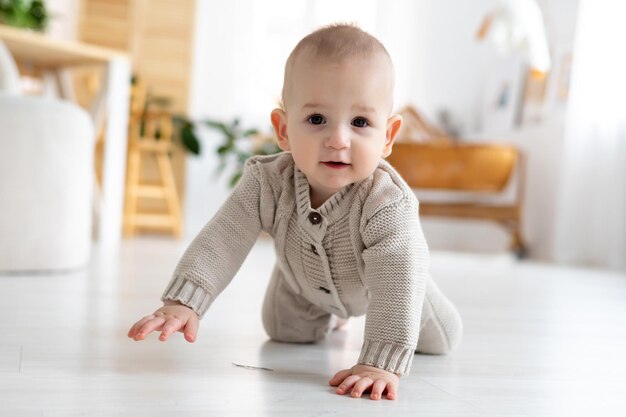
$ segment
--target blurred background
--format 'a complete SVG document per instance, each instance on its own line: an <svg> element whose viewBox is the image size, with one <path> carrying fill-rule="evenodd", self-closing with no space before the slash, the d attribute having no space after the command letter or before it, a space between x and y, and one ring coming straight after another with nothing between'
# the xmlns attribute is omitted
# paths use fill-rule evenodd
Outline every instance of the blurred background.
<svg viewBox="0 0 626 417"><path fill-rule="evenodd" d="M422 223L431 249L480 253L513 252L517 257L621 270L626 270L626 62L619 40L626 39L620 19L626 16L624 2L576 0L290 0L176 0L50 0L39 2L1 0L0 37L19 70L19 95L60 97L68 68L73 100L92 114L95 135L96 203L99 188L106 192L102 170L117 171L112 181L124 184L124 199L113 200L113 208L93 203L94 222L102 221L102 210L119 211L105 230L118 228L126 239L154 233L190 241L224 201L246 155L274 152L269 114L279 104L285 58L299 40L315 28L333 22L353 22L380 39L390 52L396 68L395 106L407 122L392 162L415 188L423 206ZM40 38L23 37L10 29L34 33L51 41L43 48L86 52L90 45L99 47L105 64L69 62L62 65L52 56L42 65L42 52L22 53ZM128 71L122 72L129 86L117 96L108 95L108 111L98 111L99 92L113 86L111 61L128 59ZM45 11L33 11L38 20L19 19L16 9L32 10L33 3ZM118 108L129 114L119 119L124 128L106 123ZM114 128L125 145L106 150ZM1 144L14 133L0 124ZM64 75L47 79L46 72L61 69Z"/></svg>

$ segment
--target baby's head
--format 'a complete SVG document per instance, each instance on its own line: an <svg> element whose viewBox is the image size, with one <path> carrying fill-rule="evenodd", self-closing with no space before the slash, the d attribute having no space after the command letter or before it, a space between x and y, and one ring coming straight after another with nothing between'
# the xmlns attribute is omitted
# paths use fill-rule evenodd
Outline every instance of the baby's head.
<svg viewBox="0 0 626 417"><path fill-rule="evenodd" d="M297 166L307 177L311 190L311 200L320 204L333 194L345 186L369 177L376 169L380 160L390 154L392 145L401 124L400 116L392 115L394 76L392 62L385 48L377 39L358 28L350 25L332 25L315 31L300 41L287 60L283 89L283 109L274 109L271 117L281 149L291 152Z"/></svg>
<svg viewBox="0 0 626 417"><path fill-rule="evenodd" d="M287 106L291 94L298 92L298 68L319 64L339 64L352 61L375 62L381 66L381 71L386 72L389 90L389 113L392 105L394 80L394 73L392 61L387 51L379 40L355 26L344 24L337 24L321 28L303 38L295 47L286 61L282 94L283 106Z"/></svg>

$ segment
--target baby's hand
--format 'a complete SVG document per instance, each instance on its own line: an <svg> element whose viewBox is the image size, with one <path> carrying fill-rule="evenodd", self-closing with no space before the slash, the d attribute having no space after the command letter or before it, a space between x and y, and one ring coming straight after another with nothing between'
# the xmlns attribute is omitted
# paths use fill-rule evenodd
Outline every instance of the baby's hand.
<svg viewBox="0 0 626 417"><path fill-rule="evenodd" d="M199 325L199 317L192 309L176 302L166 301L164 306L157 310L151 315L144 317L133 325L128 333L128 337L137 341L144 340L147 335L154 331L162 331L159 340L166 341L173 332L177 331L184 332L184 336L187 341L192 343L196 340L196 336Z"/></svg>
<svg viewBox="0 0 626 417"><path fill-rule="evenodd" d="M350 369L346 369L336 373L328 383L332 386L338 386L336 393L342 395L350 392L352 397L359 398L364 392L371 390L370 398L373 400L381 399L384 391L386 390L387 399L392 400L397 398L397 392L399 384L399 376L393 373L378 368L365 365L356 365Z"/></svg>

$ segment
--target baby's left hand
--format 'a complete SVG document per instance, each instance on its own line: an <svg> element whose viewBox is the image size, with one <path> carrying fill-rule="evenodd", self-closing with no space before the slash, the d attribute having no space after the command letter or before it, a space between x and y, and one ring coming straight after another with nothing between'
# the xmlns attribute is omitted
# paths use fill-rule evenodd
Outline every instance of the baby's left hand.
<svg viewBox="0 0 626 417"><path fill-rule="evenodd" d="M373 400L381 399L385 389L387 393L387 399L392 400L397 398L397 392L399 384L399 376L393 373L375 367L364 365L356 365L350 369L346 369L339 372L334 375L328 383L332 386L338 386L336 393L342 395L350 392L351 396L358 399L366 391L371 390L370 398Z"/></svg>

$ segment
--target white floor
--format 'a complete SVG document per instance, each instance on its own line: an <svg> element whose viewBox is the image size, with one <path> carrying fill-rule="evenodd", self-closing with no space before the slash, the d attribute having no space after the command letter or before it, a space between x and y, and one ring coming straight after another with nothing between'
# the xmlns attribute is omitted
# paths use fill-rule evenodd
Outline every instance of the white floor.
<svg viewBox="0 0 626 417"><path fill-rule="evenodd" d="M465 321L465 337L459 349L449 356L416 356L411 375L402 379L397 401L359 399L337 396L326 382L333 373L354 363L360 350L363 318L351 320L346 330L335 333L320 345L287 345L268 342L260 321L260 305L274 257L269 241L260 240L238 275L204 318L196 344L185 343L179 333L173 342L160 343L155 336L141 343L126 339L126 331L133 321L157 308L159 295L184 248L182 243L156 239L142 239L126 242L119 259L97 254L88 271L51 275L0 275L0 417L45 416L375 416L590 416L626 416L626 275L517 262L505 256L475 256L441 253L432 253L432 274L457 305ZM271 369L267 370L239 367L234 364Z"/></svg>

